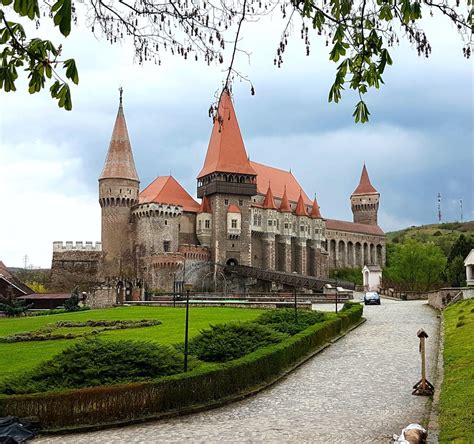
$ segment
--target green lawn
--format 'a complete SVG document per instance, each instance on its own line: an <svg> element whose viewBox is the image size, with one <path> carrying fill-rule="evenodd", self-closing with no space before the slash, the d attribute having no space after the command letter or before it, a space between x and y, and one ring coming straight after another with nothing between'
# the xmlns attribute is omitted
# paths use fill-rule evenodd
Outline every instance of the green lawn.
<svg viewBox="0 0 474 444"><path fill-rule="evenodd" d="M444 311L445 329L444 358L444 379L441 390L440 407L440 443L474 443L474 299L458 302Z"/></svg>
<svg viewBox="0 0 474 444"><path fill-rule="evenodd" d="M129 320L156 319L162 321L161 325L150 327L108 331L99 334L102 338L115 339L136 339L154 341L164 344L172 344L184 341L185 309L168 307L118 307L108 309L92 310L73 313L8 319L0 317L0 336L8 336L16 333L37 330L49 324L64 320L76 321L95 320ZM79 339L72 340L61 340L0 344L0 380L13 374L34 368L39 363L50 358ZM247 321L256 318L264 310L251 309L190 307L189 332L191 338L210 324L214 324L237 320ZM70 329L75 332L79 330Z"/></svg>

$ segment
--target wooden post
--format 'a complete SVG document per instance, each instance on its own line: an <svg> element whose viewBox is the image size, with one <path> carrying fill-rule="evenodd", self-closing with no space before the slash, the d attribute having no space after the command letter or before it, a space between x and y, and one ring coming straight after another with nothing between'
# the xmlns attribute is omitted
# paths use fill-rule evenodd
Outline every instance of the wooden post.
<svg viewBox="0 0 474 444"><path fill-rule="evenodd" d="M426 379L426 366L425 343L425 339L429 337L426 332L422 328L416 333L420 340L419 349L421 356L421 380L414 385L412 394L415 395L429 396L433 394L434 390L434 386Z"/></svg>

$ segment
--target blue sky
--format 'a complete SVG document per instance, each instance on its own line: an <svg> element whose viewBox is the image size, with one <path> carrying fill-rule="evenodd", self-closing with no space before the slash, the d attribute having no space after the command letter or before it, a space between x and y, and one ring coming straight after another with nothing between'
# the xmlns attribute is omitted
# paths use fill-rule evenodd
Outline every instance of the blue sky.
<svg viewBox="0 0 474 444"><path fill-rule="evenodd" d="M247 82L235 82L234 103L248 153L253 160L292 171L310 197L316 192L323 216L351 220L349 197L356 186L365 160L373 184L382 194L378 221L385 231L437 221L436 196L442 194L443 220L459 220L459 199L463 199L465 220L474 219L473 185L473 113L472 62L463 58L461 40L449 24L431 19L426 24L434 52L429 59L421 58L405 42L393 50L394 66L387 69L382 89L368 93L367 100L372 116L369 124L355 125L351 114L357 98L349 92L339 105L328 104L327 97L336 66L328 60L328 49L315 39L308 58L296 32L281 69L274 68L273 59L279 36L279 23L272 20L245 25L241 46L250 52L250 61L243 55L237 61L239 70L252 80L257 95L252 96ZM0 220L0 259L11 266L20 266L26 253L30 264L49 267L53 240L100 240L100 210L97 200L97 179L104 161L118 105L118 87L123 85L125 112L142 189L158 175L173 174L193 196L196 188L195 177L203 163L212 124L207 111L225 76L220 66L207 66L166 57L162 66L134 64L132 50L127 43L112 46L96 39L84 27L78 27L65 42L65 56L76 58L80 75L80 86L73 88L74 109L70 113L59 109L46 92L32 96L21 90L14 94L0 93L0 185L3 191L4 206Z"/></svg>

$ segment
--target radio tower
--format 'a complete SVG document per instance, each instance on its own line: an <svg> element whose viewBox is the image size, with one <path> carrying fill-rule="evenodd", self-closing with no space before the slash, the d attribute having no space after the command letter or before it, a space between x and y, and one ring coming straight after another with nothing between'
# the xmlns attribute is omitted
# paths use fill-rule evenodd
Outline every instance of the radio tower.
<svg viewBox="0 0 474 444"><path fill-rule="evenodd" d="M442 194L438 193L438 220L440 224L442 219L441 208L441 195Z"/></svg>
<svg viewBox="0 0 474 444"><path fill-rule="evenodd" d="M462 199L459 200L460 208L460 222L463 223L463 203Z"/></svg>

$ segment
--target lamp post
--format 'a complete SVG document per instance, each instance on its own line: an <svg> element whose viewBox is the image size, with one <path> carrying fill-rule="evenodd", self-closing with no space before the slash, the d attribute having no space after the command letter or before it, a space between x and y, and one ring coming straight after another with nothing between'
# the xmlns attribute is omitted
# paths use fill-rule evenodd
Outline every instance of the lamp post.
<svg viewBox="0 0 474 444"><path fill-rule="evenodd" d="M337 275L338 273L336 269L334 273L335 279L335 312L338 313L338 290Z"/></svg>
<svg viewBox="0 0 474 444"><path fill-rule="evenodd" d="M187 372L188 366L188 335L189 313L189 295L190 291L192 288L192 284L188 283L185 283L184 285L186 292L186 307L185 328L185 334L184 355L184 372Z"/></svg>
<svg viewBox="0 0 474 444"><path fill-rule="evenodd" d="M293 292L294 290L294 306L295 316L295 320L296 324L298 322L297 305L297 290L295 285Z"/></svg>

